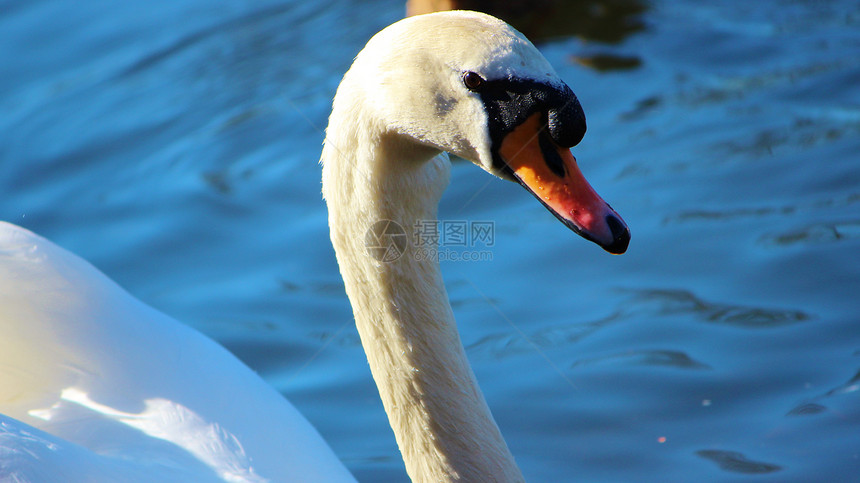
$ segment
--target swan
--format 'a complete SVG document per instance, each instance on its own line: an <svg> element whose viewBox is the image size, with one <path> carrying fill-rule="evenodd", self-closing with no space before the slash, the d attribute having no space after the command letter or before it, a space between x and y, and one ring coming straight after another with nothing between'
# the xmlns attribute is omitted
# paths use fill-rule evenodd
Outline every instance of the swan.
<svg viewBox="0 0 860 483"><path fill-rule="evenodd" d="M435 220L438 201L450 178L449 152L470 160L493 175L519 183L568 227L612 253L624 253L631 235L623 221L587 184L569 150L584 136L585 119L575 95L527 39L502 21L484 14L458 11L405 18L376 34L358 55L337 89L321 155L323 196L328 207L331 239L368 363L412 481L524 481L468 365L436 259L413 257L408 243L401 257L383 262L367 251L367 229L384 219L409 228L421 220ZM212 340L137 300L84 260L21 227L2 222L0 236L0 480L19 481L355 481L308 421L254 372Z"/></svg>

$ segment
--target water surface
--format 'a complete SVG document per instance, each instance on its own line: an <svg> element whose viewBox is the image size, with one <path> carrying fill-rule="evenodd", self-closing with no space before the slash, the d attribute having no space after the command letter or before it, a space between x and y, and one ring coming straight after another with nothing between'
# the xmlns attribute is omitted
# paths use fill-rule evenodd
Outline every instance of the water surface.
<svg viewBox="0 0 860 483"><path fill-rule="evenodd" d="M442 220L493 222L492 261L446 262L442 266L468 355L506 439L529 481L851 481L860 471L860 11L854 1L770 0L752 3L732 0L711 5L678 1L631 2L595 29L571 14L556 17L540 48L577 94L588 116L589 134L574 151L587 178L628 222L634 236L628 253L616 258L575 236L518 186L491 178L471 164L458 162L440 210ZM218 339L299 406L361 481L406 481L405 473L361 349L328 239L317 163L332 94L355 54L372 34L403 15L403 3L334 1L323 6L291 1L13 1L0 4L0 218L25 226L82 255L144 301Z"/></svg>

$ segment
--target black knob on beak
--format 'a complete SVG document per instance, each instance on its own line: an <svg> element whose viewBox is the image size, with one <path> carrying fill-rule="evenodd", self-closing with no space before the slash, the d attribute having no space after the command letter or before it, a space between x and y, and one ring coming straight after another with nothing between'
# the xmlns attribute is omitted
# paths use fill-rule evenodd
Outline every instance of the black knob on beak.
<svg viewBox="0 0 860 483"><path fill-rule="evenodd" d="M564 85L562 90L556 91L557 95L552 97L548 112L548 130L553 140L561 147L569 148L578 144L584 136L586 131L586 122L584 112L576 96L568 86Z"/></svg>

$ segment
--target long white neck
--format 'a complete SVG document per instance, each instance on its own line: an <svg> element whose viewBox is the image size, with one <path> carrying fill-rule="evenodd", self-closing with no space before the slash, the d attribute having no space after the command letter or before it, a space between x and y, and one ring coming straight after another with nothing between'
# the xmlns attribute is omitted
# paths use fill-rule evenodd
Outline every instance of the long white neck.
<svg viewBox="0 0 860 483"><path fill-rule="evenodd" d="M355 105L342 107L336 99L323 152L323 193L327 201L332 241L367 359L412 481L481 481L504 482L524 480L494 421L465 356L437 260L416 260L411 243L413 227L420 220L436 220L437 204L449 179L450 165L446 157L433 157L439 152L387 131L382 125L362 115ZM394 261L381 262L369 254L366 243L368 230L379 220L391 220L402 226L410 239L404 254Z"/></svg>

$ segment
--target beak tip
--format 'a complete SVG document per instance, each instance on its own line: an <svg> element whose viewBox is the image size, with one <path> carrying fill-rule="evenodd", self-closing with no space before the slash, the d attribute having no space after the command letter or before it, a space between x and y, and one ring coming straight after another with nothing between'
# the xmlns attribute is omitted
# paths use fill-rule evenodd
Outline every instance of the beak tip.
<svg viewBox="0 0 860 483"><path fill-rule="evenodd" d="M631 237L629 229L623 221L615 214L612 213L606 216L606 222L610 229L612 236L612 241L608 244L601 246L609 253L619 255L625 253L628 247Z"/></svg>

